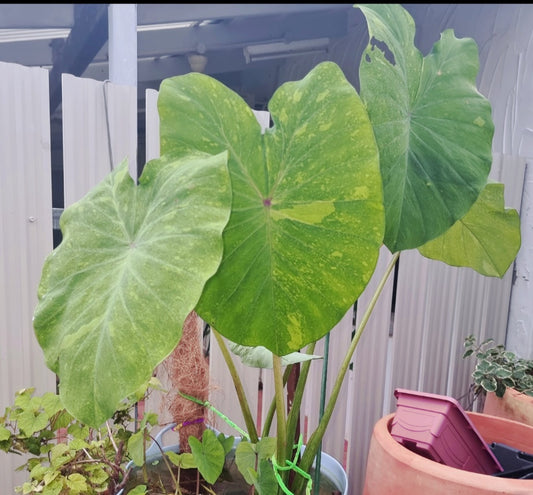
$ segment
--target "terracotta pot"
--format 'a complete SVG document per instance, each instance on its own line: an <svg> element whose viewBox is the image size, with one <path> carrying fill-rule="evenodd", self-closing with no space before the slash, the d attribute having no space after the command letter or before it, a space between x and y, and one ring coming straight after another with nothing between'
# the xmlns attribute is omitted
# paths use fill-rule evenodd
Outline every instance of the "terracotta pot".
<svg viewBox="0 0 533 495"><path fill-rule="evenodd" d="M495 393L491 392L486 395L483 411L486 414L497 416L521 422L533 426L533 397L519 392L509 387L502 398L497 397Z"/></svg>
<svg viewBox="0 0 533 495"><path fill-rule="evenodd" d="M504 495L533 495L533 480L513 479L475 473L444 465L424 457L411 451L396 441L390 434L390 428L394 413L380 419L375 425L370 444L363 495L430 495ZM480 413L467 412L468 416L486 443L498 442L529 453L533 452L533 427L519 422Z"/></svg>

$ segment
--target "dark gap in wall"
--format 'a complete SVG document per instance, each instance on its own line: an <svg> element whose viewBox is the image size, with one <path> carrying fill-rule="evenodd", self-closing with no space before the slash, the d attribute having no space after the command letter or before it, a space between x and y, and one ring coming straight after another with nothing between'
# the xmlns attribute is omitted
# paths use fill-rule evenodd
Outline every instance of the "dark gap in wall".
<svg viewBox="0 0 533 495"><path fill-rule="evenodd" d="M353 306L353 310L352 327L353 327L351 335L351 339L353 340L356 330L357 326L357 318L358 300L356 300ZM349 366L349 370L353 372L353 359Z"/></svg>
<svg viewBox="0 0 533 495"><path fill-rule="evenodd" d="M394 270L393 283L393 287L391 303L391 319L389 329L389 337L392 337L393 333L394 322L395 312L397 293L398 280L399 266L399 261L400 261L399 257L395 264Z"/></svg>

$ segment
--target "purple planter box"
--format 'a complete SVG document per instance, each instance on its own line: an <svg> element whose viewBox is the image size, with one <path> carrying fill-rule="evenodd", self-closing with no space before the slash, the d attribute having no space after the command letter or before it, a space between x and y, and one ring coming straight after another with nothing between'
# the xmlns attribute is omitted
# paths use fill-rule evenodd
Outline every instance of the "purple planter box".
<svg viewBox="0 0 533 495"><path fill-rule="evenodd" d="M499 462L457 401L450 397L402 389L396 389L394 393L397 399L397 409L392 423L391 434L396 440L410 450L439 463L469 471L484 474L494 474L504 471Z"/></svg>

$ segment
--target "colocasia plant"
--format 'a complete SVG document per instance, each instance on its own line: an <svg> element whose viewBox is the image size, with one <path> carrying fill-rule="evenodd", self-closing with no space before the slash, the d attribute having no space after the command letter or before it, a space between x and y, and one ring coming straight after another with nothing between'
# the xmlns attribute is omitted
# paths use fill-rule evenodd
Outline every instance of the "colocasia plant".
<svg viewBox="0 0 533 495"><path fill-rule="evenodd" d="M137 185L123 164L84 197L64 211L60 223L64 239L44 264L34 322L36 334L50 368L59 375L61 398L68 412L90 425L99 425L113 414L121 400L141 386L179 342L186 317L193 309L211 327L232 372L252 445L270 432L257 432L226 342L268 353L275 384L274 408L276 412L275 453L262 460L257 471L248 469L247 478L261 491L263 475L272 481L274 470L297 464L301 472L309 472L334 409L346 371L379 294L403 250L418 249L422 255L454 265L470 267L487 276L503 277L520 247L519 213L504 206L503 185L488 180L492 159L493 126L490 102L477 90L478 50L472 38L457 39L451 29L444 32L426 57L414 46L415 26L410 14L399 4L357 4L368 25L369 43L359 63L359 93L334 62L319 63L303 80L284 83L273 95L268 107L273 125L263 133L248 105L234 92L210 76L194 73L163 80L158 97L161 157L146 164ZM356 332L315 433L311 434L301 460L292 449L299 408L311 360L304 361L291 411L286 413L284 382L285 356L304 350L312 355L315 343L330 331L356 301L374 275L377 259L385 247L391 254L390 263ZM279 491L290 481L292 493L304 493L307 477L275 471Z"/></svg>

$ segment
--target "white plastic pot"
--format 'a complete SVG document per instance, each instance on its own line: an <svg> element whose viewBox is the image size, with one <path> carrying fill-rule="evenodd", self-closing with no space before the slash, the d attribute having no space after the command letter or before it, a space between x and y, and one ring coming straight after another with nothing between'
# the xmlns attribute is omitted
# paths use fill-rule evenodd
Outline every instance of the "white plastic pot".
<svg viewBox="0 0 533 495"><path fill-rule="evenodd" d="M342 466L335 458L322 451L321 455L320 470L321 474L328 478L343 495L348 495L348 480L346 472ZM146 452L146 462L149 463L160 459L161 455L161 448L164 452L171 451L179 453L179 443L164 446L163 438L166 433L172 430L175 424L169 424L162 429L157 435L152 443ZM127 469L133 466L133 462L131 460L126 467ZM236 437L234 447L240 442L240 438ZM123 495L123 490L120 490L117 495ZM305 451L305 446L303 446L301 451Z"/></svg>

